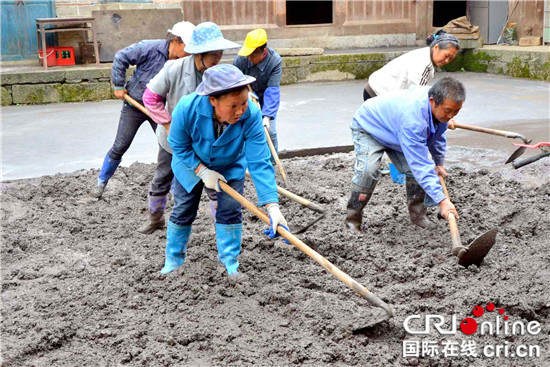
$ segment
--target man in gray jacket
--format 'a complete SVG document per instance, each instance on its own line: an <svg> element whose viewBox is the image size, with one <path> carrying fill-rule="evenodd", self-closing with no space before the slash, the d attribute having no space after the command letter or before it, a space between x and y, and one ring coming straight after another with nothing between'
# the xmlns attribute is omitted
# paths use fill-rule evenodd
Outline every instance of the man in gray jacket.
<svg viewBox="0 0 550 367"><path fill-rule="evenodd" d="M117 52L114 57L111 75L111 79L114 86L116 97L123 100L127 94L140 103L147 84L151 78L159 72L167 60L174 60L187 55L184 50L185 46L188 42L195 25L188 22L179 22L169 29L166 40L148 40L133 44ZM105 157L97 182L90 192L91 196L100 199L108 182L113 175L119 165L124 154L130 146L139 128L144 121L148 121L154 131L157 126L152 119L124 100L121 112L115 141ZM137 66L130 80L126 84L126 73L131 64Z"/></svg>

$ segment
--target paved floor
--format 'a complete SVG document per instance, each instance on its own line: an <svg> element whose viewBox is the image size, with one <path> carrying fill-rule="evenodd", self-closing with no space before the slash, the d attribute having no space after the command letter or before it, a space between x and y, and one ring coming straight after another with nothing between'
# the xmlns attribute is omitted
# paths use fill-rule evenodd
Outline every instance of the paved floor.
<svg viewBox="0 0 550 367"><path fill-rule="evenodd" d="M29 106L11 106L2 108L2 180L25 178L99 167L115 136L121 105L120 101L56 104ZM348 126L354 113L362 102L362 88L365 83L360 81L305 83L281 87L282 101L278 119L278 131L281 150L351 145L351 138ZM462 80L467 89L467 99L456 120L462 123L515 131L532 138L536 141L550 141L550 84L546 82L475 73L453 73L449 74ZM129 165L136 161L151 163L156 161L157 147L154 135L148 124L144 124L140 129L133 144L123 159L123 165ZM449 144L466 146L513 150L510 139L466 131L453 131L448 133ZM438 73L436 77L442 77L446 73Z"/></svg>

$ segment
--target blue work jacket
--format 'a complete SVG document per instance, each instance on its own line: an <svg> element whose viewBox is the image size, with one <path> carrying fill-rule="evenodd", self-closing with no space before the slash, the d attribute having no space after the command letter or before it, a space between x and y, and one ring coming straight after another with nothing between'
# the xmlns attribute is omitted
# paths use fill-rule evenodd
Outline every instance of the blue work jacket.
<svg viewBox="0 0 550 367"><path fill-rule="evenodd" d="M280 83L282 75L282 59L278 53L271 48L267 47L268 52L266 58L255 66L247 57L237 55L233 61L233 65L240 69L246 75L252 76L257 79L251 86L253 90L258 96L260 105L262 109L262 115L270 117L272 119L276 119L277 114L280 104Z"/></svg>
<svg viewBox="0 0 550 367"><path fill-rule="evenodd" d="M119 50L114 57L111 73L111 79L115 87L121 88L125 87L131 97L140 102L142 101L144 92L148 82L162 69L169 56L169 42L166 40L144 40ZM136 69L126 84L126 75L127 69L132 65L136 65Z"/></svg>
<svg viewBox="0 0 550 367"><path fill-rule="evenodd" d="M435 170L435 165L443 165L446 151L446 132L448 124L439 122L433 119L428 93L429 87L419 87L411 89L393 92L367 100L355 113L351 126L365 130L382 145L389 148L403 153L415 178L429 196L438 203L445 198L438 176ZM432 159L428 158L431 153Z"/></svg>
<svg viewBox="0 0 550 367"><path fill-rule="evenodd" d="M193 93L183 97L176 106L172 114L172 121L168 141L173 150L172 169L176 177L186 191L190 192L201 179L194 172L201 163L208 168L216 171L223 175L227 181L244 178L246 169L250 171L258 196L258 206L278 202L277 189L274 170L270 162L271 155L266 140L260 110L250 99L246 111L240 119L234 124L229 125L218 139L215 138L213 124L213 108L207 96L201 96Z"/></svg>

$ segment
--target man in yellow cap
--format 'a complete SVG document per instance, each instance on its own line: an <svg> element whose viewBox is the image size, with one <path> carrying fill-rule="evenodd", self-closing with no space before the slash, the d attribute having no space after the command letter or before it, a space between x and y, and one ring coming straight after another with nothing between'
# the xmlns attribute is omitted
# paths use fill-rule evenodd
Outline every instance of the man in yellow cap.
<svg viewBox="0 0 550 367"><path fill-rule="evenodd" d="M263 118L263 123L267 128L276 150L278 152L278 144L276 128L276 117L280 102L280 83L282 71L282 58L271 48L267 47L267 35L265 29L256 29L248 33L243 46L238 53L233 62L234 66L238 68L246 75L252 76L257 79L251 86L258 97Z"/></svg>

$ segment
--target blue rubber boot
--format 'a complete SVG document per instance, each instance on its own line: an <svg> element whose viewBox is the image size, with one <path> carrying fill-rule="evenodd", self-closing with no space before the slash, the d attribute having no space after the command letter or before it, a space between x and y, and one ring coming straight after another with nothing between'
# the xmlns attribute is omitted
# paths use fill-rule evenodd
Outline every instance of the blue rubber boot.
<svg viewBox="0 0 550 367"><path fill-rule="evenodd" d="M241 251L242 229L242 223L236 224L223 224L215 223L216 231L216 238L218 253L218 259L225 267L230 278L239 276L238 267L240 266L237 258Z"/></svg>
<svg viewBox="0 0 550 367"><path fill-rule="evenodd" d="M398 184L403 185L405 184L405 179L406 175L399 172L397 169L393 164L394 163L389 163L389 169L391 177L393 182Z"/></svg>
<svg viewBox="0 0 550 367"><path fill-rule="evenodd" d="M168 221L167 230L167 240L165 254L165 264L159 273L164 274L172 272L182 266L184 262L187 250L187 246L191 233L192 225L178 225Z"/></svg>
<svg viewBox="0 0 550 367"><path fill-rule="evenodd" d="M91 196L100 199L109 180L112 176L121 162L121 160L115 160L109 157L108 153L104 159L97 182L97 185L93 188L91 192Z"/></svg>

